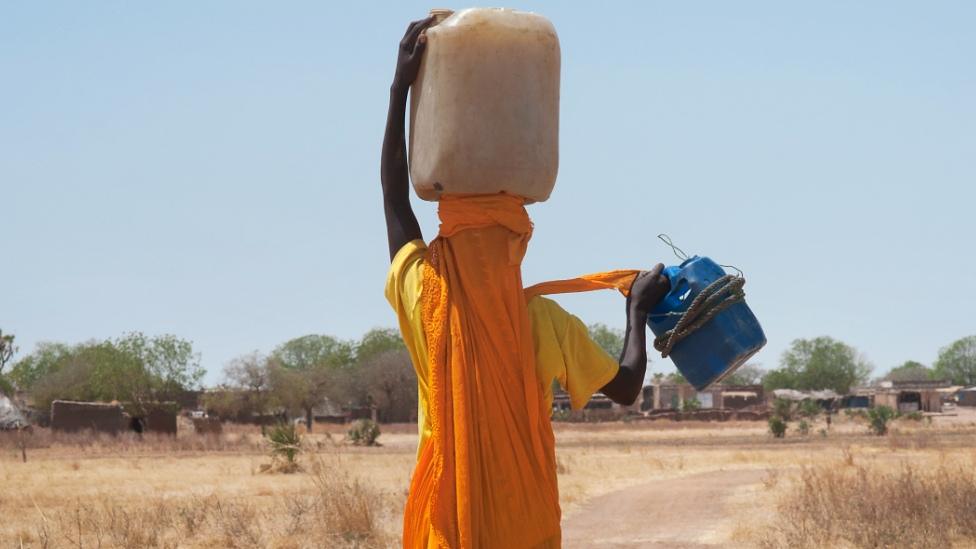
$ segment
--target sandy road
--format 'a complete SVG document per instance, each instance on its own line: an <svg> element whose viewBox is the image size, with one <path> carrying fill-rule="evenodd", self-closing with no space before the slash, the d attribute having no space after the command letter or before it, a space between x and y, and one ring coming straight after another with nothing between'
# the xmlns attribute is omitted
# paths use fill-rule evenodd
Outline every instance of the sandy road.
<svg viewBox="0 0 976 549"><path fill-rule="evenodd" d="M729 499L739 490L760 483L765 473L761 470L722 470L696 474L680 478L656 480L597 497L589 501L563 520L563 546L567 548L609 547L614 548L696 548L717 546L709 540L730 518Z"/></svg>

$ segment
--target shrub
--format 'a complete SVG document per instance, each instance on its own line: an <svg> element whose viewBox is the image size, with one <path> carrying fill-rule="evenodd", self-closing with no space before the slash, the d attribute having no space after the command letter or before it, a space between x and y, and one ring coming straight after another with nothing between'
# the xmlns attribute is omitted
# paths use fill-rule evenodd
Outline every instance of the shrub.
<svg viewBox="0 0 976 549"><path fill-rule="evenodd" d="M288 469L295 470L297 457L301 449L302 437L293 423L280 423L264 431L265 435L271 447L272 460L283 458Z"/></svg>
<svg viewBox="0 0 976 549"><path fill-rule="evenodd" d="M882 436L888 434L888 422L895 417L895 411L891 408L887 406L878 406L868 410L868 417L870 421L870 430L878 436Z"/></svg>
<svg viewBox="0 0 976 549"><path fill-rule="evenodd" d="M355 445L370 446L378 445L376 441L380 434L380 429L377 423L369 419L363 419L355 421L348 432L348 437Z"/></svg>
<svg viewBox="0 0 976 549"><path fill-rule="evenodd" d="M801 420L798 425L798 431L801 435L805 436L809 435L810 427L809 423L805 420Z"/></svg>
<svg viewBox="0 0 976 549"><path fill-rule="evenodd" d="M693 411L701 409L701 405L700 401L696 398L692 398L688 399L684 399L682 403L681 409L684 411Z"/></svg>
<svg viewBox="0 0 976 549"><path fill-rule="evenodd" d="M354 547L389 547L393 544L380 542L379 515L384 503L380 492L358 479L350 477L336 464L319 461L312 464L311 480L315 490L314 508L317 512L309 518L320 521L330 535L329 543L314 546L329 547L347 546Z"/></svg>
<svg viewBox="0 0 976 549"><path fill-rule="evenodd" d="M784 438L787 428L787 422L781 418L775 415L769 418L768 423L769 429L772 435L776 438Z"/></svg>
<svg viewBox="0 0 976 549"><path fill-rule="evenodd" d="M844 410L844 414L848 419L856 421L859 420L866 420L868 416L867 412L863 409L855 409L849 408Z"/></svg>
<svg viewBox="0 0 976 549"><path fill-rule="evenodd" d="M801 417L813 418L817 416L821 413L822 409L820 405L816 401L808 399L801 402L798 408L798 412Z"/></svg>
<svg viewBox="0 0 976 549"><path fill-rule="evenodd" d="M772 415L781 419L785 422L790 421L793 417L795 409L794 402L786 399L777 398L773 402L773 408Z"/></svg>
<svg viewBox="0 0 976 549"><path fill-rule="evenodd" d="M564 409L560 409L553 412L551 418L552 421L570 421L572 417L572 413L571 410Z"/></svg>
<svg viewBox="0 0 976 549"><path fill-rule="evenodd" d="M919 411L915 411L909 413L900 415L899 417L907 420L916 421L923 421L924 417L923 413Z"/></svg>

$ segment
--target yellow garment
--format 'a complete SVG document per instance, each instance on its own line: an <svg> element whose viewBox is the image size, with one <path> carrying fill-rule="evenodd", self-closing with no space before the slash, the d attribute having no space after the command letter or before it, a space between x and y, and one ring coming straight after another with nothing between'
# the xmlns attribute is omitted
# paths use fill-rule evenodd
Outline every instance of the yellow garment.
<svg viewBox="0 0 976 549"><path fill-rule="evenodd" d="M611 356L590 338L585 324L552 300L536 296L528 299L527 307L534 346L536 374L541 385L546 409L552 409L554 379L569 395L572 409L581 409L594 393L613 379L619 368L616 358ZM403 246L393 259L386 284L386 298L397 313L400 329L417 374L418 382L418 423L421 447L430 433L430 426L427 420L428 398L428 369L426 344L420 310L420 296L422 289L422 263L427 254L427 245L421 240L415 240Z"/></svg>
<svg viewBox="0 0 976 549"><path fill-rule="evenodd" d="M544 384L536 367L536 351L552 354L552 350L534 342L526 299L543 293L615 287L626 293L637 272L621 271L536 286L528 291L522 289L520 266L532 228L521 198L505 195L443 198L440 203L441 230L425 255L420 244L412 243L397 256L404 261L419 253L420 284L394 270L387 293L398 314L404 336L417 369L429 432L423 437L404 515L404 548L463 547L482 548L559 547L560 540L558 494L555 469L554 442ZM591 392L614 376L615 364L574 387L574 378L564 375L569 389L582 396L584 387L593 384ZM553 302L540 301L539 327L548 319L566 318ZM420 333L407 312L419 299ZM584 346L559 348L562 356L576 357ZM552 335L535 335L542 342L551 341ZM575 403L586 402L579 395Z"/></svg>

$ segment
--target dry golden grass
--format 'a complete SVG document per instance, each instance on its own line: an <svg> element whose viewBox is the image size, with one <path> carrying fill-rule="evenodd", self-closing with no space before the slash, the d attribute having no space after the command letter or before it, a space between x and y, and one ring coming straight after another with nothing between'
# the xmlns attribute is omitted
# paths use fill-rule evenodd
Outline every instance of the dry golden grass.
<svg viewBox="0 0 976 549"><path fill-rule="evenodd" d="M177 437L98 437L52 434L42 429L35 432L27 463L21 463L18 448L0 441L0 547L389 547L397 544L401 509L414 452L415 434L386 434L387 447L366 449L346 447L337 432L309 436L301 474L263 474L259 471L272 460L257 428L238 428L217 437L190 434Z"/></svg>
<svg viewBox="0 0 976 549"><path fill-rule="evenodd" d="M45 511L36 501L32 501L36 517L14 531L7 533L4 546L151 548L188 547L274 547L278 548L321 547L384 547L394 544L395 540L379 528L380 515L395 513L385 503L383 493L332 469L322 461L314 463L308 489L261 498L250 498L216 494L179 497L152 496L133 500L120 499L106 493L93 498L76 498Z"/></svg>
<svg viewBox="0 0 976 549"><path fill-rule="evenodd" d="M973 468L973 462L950 465L944 463L931 466L904 463L894 472L876 464L845 467L823 466L803 469L796 484L782 497L774 524L760 533L763 547L872 547L939 548L976 543L976 478Z"/></svg>
<svg viewBox="0 0 976 549"><path fill-rule="evenodd" d="M260 473L261 465L269 463L268 449L256 427L233 426L217 437L188 433L175 437L103 437L55 435L41 428L31 437L26 464L12 438L0 436L0 547L80 547L114 547L385 547L398 545L402 507L415 457L416 426L384 426L380 448L361 448L342 443L344 426L323 426L307 437L301 472L289 475ZM872 437L858 423L838 421L827 438L815 435L772 440L761 423L728 424L643 422L590 425L556 424L557 459L563 515L572 515L590 498L642 483L683 477L710 471L763 471L762 481L733 495L728 526L717 525L714 542L770 546L793 535L764 521L772 516L803 511L782 498L799 492L811 471L838 469L855 481L863 468L867 491L882 483L876 474L896 474L903 462L912 464L918 480L926 470L943 464L948 476L958 469L960 455L976 456L976 427L970 422L895 425L889 438ZM960 527L953 527L952 536L971 536ZM823 490L812 477L810 486Z"/></svg>

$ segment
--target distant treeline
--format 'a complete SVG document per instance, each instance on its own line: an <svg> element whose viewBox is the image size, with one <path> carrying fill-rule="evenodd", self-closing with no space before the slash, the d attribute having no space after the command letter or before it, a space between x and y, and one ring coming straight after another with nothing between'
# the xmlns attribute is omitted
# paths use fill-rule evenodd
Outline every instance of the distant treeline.
<svg viewBox="0 0 976 549"><path fill-rule="evenodd" d="M345 341L326 335L307 335L287 341L268 354L253 352L232 360L224 369L224 383L203 395L203 403L209 410L225 418L279 415L312 417L315 408L331 406L340 410L365 407L376 408L381 421L408 421L415 418L417 403L416 376L401 337L395 330L377 329L369 332L357 341ZM171 335L148 337L140 333L129 333L117 339L69 345L61 343L40 343L33 352L14 362L8 373L0 370L0 390L28 392L37 410L46 411L53 400L118 401L138 410L152 403L182 400L187 392L199 390L204 373L191 343ZM13 356L13 337L5 340Z"/></svg>
<svg viewBox="0 0 976 549"><path fill-rule="evenodd" d="M831 389L842 394L847 393L851 388L869 383L873 367L856 348L828 336L794 340L780 358L778 368L765 370L754 364L746 364L723 381L729 385L745 385L762 384L766 390L786 388L801 390ZM932 368L911 359L889 370L880 380L904 381L947 380L957 385L976 386L976 335L962 338L941 349ZM594 340L614 356L619 356L623 346L623 332L600 324L590 325L590 333ZM654 381L684 382L684 378L678 373L666 374L659 373L654 376ZM653 350L648 354L653 358Z"/></svg>
<svg viewBox="0 0 976 549"><path fill-rule="evenodd" d="M374 329L357 341L345 341L326 335L308 335L287 341L268 354L253 352L233 360L224 369L224 383L206 396L205 403L209 411L226 418L267 415L283 411L291 415L305 415L307 424L312 425L315 408L330 407L337 411L368 407L376 409L379 420L385 422L402 422L415 420L417 412L417 379L408 353L398 332L390 329Z"/></svg>
<svg viewBox="0 0 976 549"><path fill-rule="evenodd" d="M347 410L367 407L376 409L381 422L410 421L416 419L417 399L416 375L400 334L393 329L374 329L355 342L324 335L307 335L286 341L267 354L256 351L236 358L224 367L222 384L204 394L204 404L210 411L226 419L273 415L313 418L316 409ZM205 372L190 342L171 335L149 337L136 331L116 339L75 344L41 343L32 352L15 361L14 336L0 331L0 392L27 391L38 410L46 410L54 399L93 401L119 401L137 410L151 403L178 401L189 391L199 390ZM842 393L868 382L872 367L854 347L827 336L795 340L782 355L777 369L766 370L747 364L726 380L731 385L763 384L766 389L789 388L803 390L830 389ZM958 340L941 349L932 368L911 360L891 369L883 379L900 380L946 379L957 385L976 386L976 334ZM598 323L589 327L592 338L610 354L618 357L623 347L623 332ZM655 381L684 381L679 374L655 374Z"/></svg>

